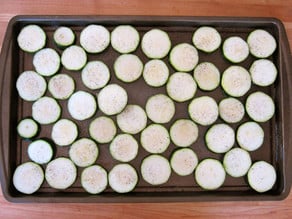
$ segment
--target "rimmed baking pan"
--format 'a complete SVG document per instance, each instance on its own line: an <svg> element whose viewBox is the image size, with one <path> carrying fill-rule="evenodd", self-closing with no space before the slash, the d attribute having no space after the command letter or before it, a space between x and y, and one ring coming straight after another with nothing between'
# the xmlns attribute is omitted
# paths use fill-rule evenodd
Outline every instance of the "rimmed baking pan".
<svg viewBox="0 0 292 219"><path fill-rule="evenodd" d="M271 18L203 17L170 17L130 16L27 16L15 16L9 23L3 43L0 62L1 91L0 110L1 115L0 172L2 191L7 200L13 202L163 202L186 201L221 201L228 200L232 201L255 200L283 200L289 193L291 184L292 172L288 169L292 166L291 152L292 154L291 126L292 122L290 110L292 106L291 97L292 78L291 57L289 45L283 24L279 20ZM259 193L251 189L247 182L246 177L234 178L227 175L225 182L220 188L214 191L202 190L195 181L193 174L189 176L181 177L172 172L171 176L167 183L159 186L151 186L143 180L140 171L141 160L149 154L141 146L137 157L131 163L137 170L139 177L139 182L134 191L126 194L118 194L109 187L102 193L97 195L91 195L85 192L80 183L80 175L83 168L78 168L78 177L75 183L69 188L65 190L58 190L51 188L45 181L37 192L31 195L22 194L15 189L12 182L13 172L18 165L29 160L27 153L29 141L21 139L18 135L16 129L18 122L23 118L31 115L31 109L32 103L24 101L19 98L15 85L18 76L25 70L33 70L32 60L33 54L25 53L19 48L16 40L21 28L29 24L36 24L41 26L47 34L47 42L46 47L53 47L60 55L62 50L56 47L52 39L53 32L60 26L69 26L77 36L76 44L79 44L79 36L82 29L90 24L99 24L104 26L110 31L119 24L128 24L134 26L142 37L145 32L153 28L160 28L168 33L173 46L182 42L192 43L192 34L198 27L206 25L215 27L219 32L223 40L230 36L239 36L246 40L249 33L258 28L266 30L274 36L277 42L277 49L269 59L274 62L278 70L277 80L273 85L264 88L253 85L248 94L240 98L244 104L247 95L257 90L263 91L272 97L275 103L276 109L274 117L261 125L265 132L264 145L259 149L250 153L253 162L259 160L264 160L272 164L276 168L277 178L274 188L264 193ZM157 88L151 88L145 84L142 77L136 82L127 84L120 81L114 75L113 64L119 54L110 46L107 50L99 54L88 54L88 60L102 60L109 66L112 75L110 82L119 84L127 90L129 97L129 103L145 107L145 103L148 97L156 93L166 93L165 87ZM221 160L223 156L210 152L205 145L204 136L208 127L199 126L199 138L191 147L197 154L199 160L209 157ZM224 59L221 48L210 54L199 52L199 62L210 61L216 65L221 73L232 64ZM111 156L108 149L108 144L99 145L100 155L96 163L102 165L108 172L117 162ZM95 95L100 91L87 89L81 82L80 72L71 72L61 67L60 71L69 74L74 78L76 85L76 90L85 90ZM188 118L187 107L190 101L183 103L176 103L176 115L169 123L165 124L167 129L177 118ZM196 97L208 95L214 98L218 102L223 98L227 96L220 86L215 90L211 92L204 92L198 89L196 93ZM76 120L80 131L79 137L88 137L88 126L92 118L81 122ZM37 138L49 138L51 133L52 125L43 125ZM69 147L63 147L55 146L54 157L68 156ZM139 46L134 52L145 64L148 60ZM66 107L66 101L58 101L63 108L62 118L71 118ZM240 65L248 69L255 58L250 55ZM176 148L172 143L162 155L168 159ZM236 130L241 123L250 119L246 114L242 121L231 125ZM167 57L163 59L168 66L171 74L175 72ZM93 118L103 114L97 111ZM139 141L139 133L134 137ZM223 122L219 117L216 123ZM48 90L46 95L50 96ZM148 124L152 123L148 119ZM234 147L239 147L236 143ZM44 170L47 165L43 165Z"/></svg>

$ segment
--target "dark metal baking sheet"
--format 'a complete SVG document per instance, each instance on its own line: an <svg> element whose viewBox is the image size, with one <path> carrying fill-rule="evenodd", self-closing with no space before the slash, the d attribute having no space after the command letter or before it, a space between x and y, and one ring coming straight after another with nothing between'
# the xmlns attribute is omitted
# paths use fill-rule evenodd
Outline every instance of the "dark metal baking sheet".
<svg viewBox="0 0 292 219"><path fill-rule="evenodd" d="M290 94L292 82L291 77L291 56L288 41L283 25L279 20L271 18L202 17L161 17L139 16L16 16L9 23L3 44L0 58L1 106L0 161L0 173L2 190L6 199L12 202L162 202L185 201L256 200L282 200L289 194L292 174L288 167L292 165L291 152L292 142L289 136L292 122L290 111L292 106ZM50 188L45 181L39 190L30 196L19 193L12 185L12 175L17 165L29 160L26 150L29 142L21 139L16 132L17 123L21 118L31 115L31 103L21 100L18 96L15 86L16 79L21 72L33 69L32 62L33 54L25 53L19 49L16 40L18 34L21 28L28 24L38 24L44 29L48 37L46 47L54 47L61 55L61 50L56 47L52 40L52 34L57 27L63 25L71 27L77 36L77 45L80 32L87 24L102 24L111 31L118 24L131 24L139 31L141 38L147 30L155 27L167 31L171 39L173 45L183 42L191 43L192 34L199 26L206 25L214 26L220 33L223 40L227 37L236 35L246 39L249 32L257 28L261 28L270 32L276 39L278 43L277 49L270 59L275 63L279 71L278 77L274 85L264 88L253 85L249 93L258 90L264 91L274 99L276 106L276 115L269 121L261 124L265 132L264 145L258 150L251 153L252 161L265 160L269 162L277 169L277 181L272 190L262 194L253 191L248 185L245 177L235 178L228 176L222 187L215 191L207 191L200 188L195 182L193 175L182 177L172 173L169 181L161 186L151 186L144 181L139 172L141 161L148 153L140 146L137 158L130 163L135 167L139 174L139 183L133 192L126 194L120 194L113 192L109 187L100 195L90 195L82 189L79 178L70 188L62 191ZM116 79L113 73L113 63L119 54L109 47L106 51L96 55L88 54L88 60L103 60L109 67L112 75L110 83L118 83L127 89L129 97L129 103L144 106L147 98L156 93L165 93L165 88L149 88L141 78L135 83L126 84ZM197 153L199 160L209 157L217 158L222 160L223 155L214 154L205 148L204 137L207 127L199 126L199 139L190 147ZM211 61L222 71L232 64L223 58L222 52L219 48L216 52L209 54L199 52L199 62ZM107 144L99 145L100 155L96 163L102 165L109 171L117 162L112 159L109 153ZM176 105L176 116L166 125L168 129L175 119L182 118L188 118L187 109L188 102ZM80 80L80 72L70 72L63 68L59 71L69 73L76 81L76 90L85 90L95 95L98 91L87 90ZM196 96L208 95L214 97L218 103L226 95L219 86L215 91L209 92L197 91ZM79 127L80 133L79 138L88 136L88 125L92 119L81 121L76 121ZM68 156L68 147L61 147L55 146L55 157ZM44 125L38 137L49 137L53 125ZM66 108L66 101L58 101L63 107L62 118L71 118ZM250 55L241 65L248 69L255 58ZM133 53L139 56L145 64L148 59L139 48ZM169 158L175 147L172 143L163 156ZM176 72L170 65L167 57L163 59L167 64L171 73ZM231 126L236 129L241 123L250 119L245 115L244 120ZM79 177L83 168L78 168ZM239 100L245 101L247 94ZM216 123L222 122L219 117ZM101 115L99 111L94 117ZM134 136L139 140L139 135ZM50 95L47 91L46 95Z"/></svg>

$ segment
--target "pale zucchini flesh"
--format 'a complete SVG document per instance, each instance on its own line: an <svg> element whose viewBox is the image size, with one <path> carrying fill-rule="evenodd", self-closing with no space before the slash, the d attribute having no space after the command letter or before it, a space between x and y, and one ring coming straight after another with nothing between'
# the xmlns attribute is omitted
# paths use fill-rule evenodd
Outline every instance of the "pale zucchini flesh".
<svg viewBox="0 0 292 219"><path fill-rule="evenodd" d="M226 58L231 62L235 63L239 63L242 62L248 57L249 53L249 48L247 43L241 37L235 36L233 36L226 39L223 44L223 53L225 57Z"/></svg>
<svg viewBox="0 0 292 219"><path fill-rule="evenodd" d="M199 64L198 64L194 70L194 71L193 75L195 80L197 83L198 87L202 90L207 91L211 91L215 89L219 86L220 82L220 73L218 69L213 63L209 62L203 62Z"/></svg>
<svg viewBox="0 0 292 219"><path fill-rule="evenodd" d="M106 188L108 184L108 178L106 170L101 166L99 165L92 165L94 166L90 166L84 169L81 174L81 184L82 186L88 193L93 194L98 194L104 191Z"/></svg>
<svg viewBox="0 0 292 219"><path fill-rule="evenodd" d="M53 156L53 150L51 144L47 141L42 139L38 139L30 143L27 150L29 158L34 162L40 164L45 164L49 162L52 158Z"/></svg>
<svg viewBox="0 0 292 219"><path fill-rule="evenodd" d="M225 122L230 123L235 123L240 122L243 118L245 113L245 109L243 104L237 99L232 97L228 97L221 100L219 104L219 114L220 116Z"/></svg>
<svg viewBox="0 0 292 219"><path fill-rule="evenodd" d="M71 144L75 141L78 136L78 128L76 124L72 121L68 119L61 119L55 123L52 128L51 137L55 144L56 144L59 146L66 146Z"/></svg>
<svg viewBox="0 0 292 219"><path fill-rule="evenodd" d="M254 61L251 66L250 69L251 78L254 84L261 86L268 86L274 83L277 77L277 69L272 61L271 61L267 59L261 59Z"/></svg>
<svg viewBox="0 0 292 219"><path fill-rule="evenodd" d="M75 89L75 83L72 77L66 74L58 74L50 78L48 85L48 89L54 98L62 100L67 99L71 96Z"/></svg>
<svg viewBox="0 0 292 219"><path fill-rule="evenodd" d="M65 69L70 70L77 71L81 69L85 66L87 61L87 57L86 53L82 47L75 45L71 45L73 46L70 46L64 50L61 56L61 62Z"/></svg>
<svg viewBox="0 0 292 219"><path fill-rule="evenodd" d="M143 71L143 77L146 83L150 86L154 87L158 87L162 86L167 82L169 75L169 70L166 64L162 61L158 59L154 59L149 61L145 64Z"/></svg>
<svg viewBox="0 0 292 219"><path fill-rule="evenodd" d="M138 154L139 145L138 144L136 140L132 135L128 134L119 134L114 138L110 144L110 145L109 149L111 154L114 159L123 162L129 162L136 158L136 157Z"/></svg>
<svg viewBox="0 0 292 219"><path fill-rule="evenodd" d="M116 126L114 122L111 118L105 116L101 116L96 118L92 121L91 122L89 126L89 133L91 137L92 138L99 143L109 143L113 139L117 132L117 130Z"/></svg>
<svg viewBox="0 0 292 219"><path fill-rule="evenodd" d="M60 48L64 48L73 44L75 40L75 35L71 28L63 26L61 26L56 29L53 36L54 41Z"/></svg>
<svg viewBox="0 0 292 219"><path fill-rule="evenodd" d="M220 34L214 27L206 26L202 26L195 31L192 37L192 41L196 48L202 51L209 53L213 52L219 48L222 40Z"/></svg>
<svg viewBox="0 0 292 219"><path fill-rule="evenodd" d="M38 125L33 119L29 118L25 118L20 121L17 126L17 131L19 135L23 138L27 139L35 137L38 133L39 129Z"/></svg>
<svg viewBox="0 0 292 219"><path fill-rule="evenodd" d="M183 149L176 150L173 154L170 159L170 163L172 168L178 175L182 176L186 176L192 174L196 167L198 163L198 158L196 154L192 149L188 148L181 148Z"/></svg>
<svg viewBox="0 0 292 219"><path fill-rule="evenodd" d="M55 74L59 70L60 66L60 57L59 55L54 49L50 48L45 48L36 52L33 58L33 65L37 73L38 72L40 75L45 76L51 76Z"/></svg>

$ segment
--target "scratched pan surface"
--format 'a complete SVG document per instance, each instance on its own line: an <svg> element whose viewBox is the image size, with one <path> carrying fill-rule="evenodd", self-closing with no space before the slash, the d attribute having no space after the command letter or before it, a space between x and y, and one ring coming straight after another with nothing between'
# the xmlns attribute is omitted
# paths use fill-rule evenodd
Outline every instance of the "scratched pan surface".
<svg viewBox="0 0 292 219"><path fill-rule="evenodd" d="M17 16L10 21L2 48L0 64L1 90L1 142L0 146L1 184L3 193L7 200L14 202L156 202L242 200L282 200L289 194L292 172L287 169L291 165L291 140L289 136L291 120L290 110L291 102L289 93L291 89L291 57L285 31L281 22L271 18L235 18L213 17L162 17L128 16ZM166 31L169 35L173 46L182 42L192 43L192 34L199 27L203 25L211 25L219 31L223 40L230 36L239 36L246 40L249 33L254 29L261 28L271 33L277 39L277 50L270 58L275 64L279 72L276 82L271 86L264 88L253 85L249 92L239 100L244 103L248 95L257 90L265 92L274 99L276 107L276 114L270 121L260 124L263 128L265 133L264 144L260 149L250 153L253 161L264 160L270 163L275 167L277 174L277 180L273 188L264 194L260 194L254 191L248 186L246 177L234 178L227 175L224 185L215 191L207 191L200 188L192 175L183 177L176 175L173 171L168 182L159 186L151 186L144 181L140 173L140 166L143 158L149 155L140 145L138 156L129 163L136 168L139 176L139 183L132 193L124 194L115 193L109 186L101 195L91 195L85 192L80 183L82 168L78 168L78 177L76 181L70 188L61 191L51 188L45 181L37 192L31 195L25 195L18 192L12 184L12 176L16 166L29 160L27 153L27 149L29 142L22 139L16 134L16 128L18 121L25 117L30 116L32 103L20 100L15 87L16 79L20 73L26 70L33 70L32 62L33 54L26 53L20 50L16 41L17 36L22 27L28 24L38 24L44 29L47 35L47 47L55 48L60 55L63 51L56 47L52 39L53 32L60 26L68 26L74 31L77 37L76 44L80 45L79 36L82 29L89 24L102 24L110 31L119 24L132 24L139 32L141 38L146 31L155 28L159 28ZM116 79L113 70L113 63L119 55L110 45L103 53L93 55L88 53L88 60L103 60L111 70L111 78L110 83L118 83L127 90L129 98L128 104L138 104L144 107L148 96L159 93L166 93L165 87L157 88L151 88L146 85L142 77L136 82L127 84ZM190 147L197 153L199 160L210 157L222 160L223 155L219 155L211 152L205 147L204 136L208 127L199 126L199 139ZM232 64L224 59L221 49L209 54L199 52L199 62L210 61L216 65L221 73ZM108 149L109 144L99 145L100 154L96 162L104 167L108 172L117 162L111 156ZM59 72L66 73L74 78L76 85L76 90L84 90L96 95L99 91L89 90L81 83L80 72L67 71L62 67ZM165 125L168 129L177 118L188 118L187 107L190 101L176 105L176 113L173 119ZM88 126L91 120L103 114L98 109L93 118L83 121L75 121L80 129L79 137L89 137ZM216 90L209 92L203 92L198 89L195 97L206 95L214 97L218 104L222 98L227 97L220 86ZM54 157L68 156L69 147L54 146ZM52 125L43 125L37 138L50 138ZM66 108L67 101L58 101L62 107L62 118L71 118ZM139 46L135 53L145 64L148 60ZM162 155L169 158L176 147L172 143ZM241 65L248 69L255 58L250 55ZM231 125L235 131L240 124L251 119L246 114L241 122ZM171 74L175 72L167 58L163 59L168 66ZM216 123L223 122L219 117ZM139 134L134 136L139 140ZM50 96L49 91L45 95ZM148 124L152 123L148 118ZM111 117L116 121L115 116ZM234 147L239 147L236 143ZM47 165L43 165L44 170Z"/></svg>

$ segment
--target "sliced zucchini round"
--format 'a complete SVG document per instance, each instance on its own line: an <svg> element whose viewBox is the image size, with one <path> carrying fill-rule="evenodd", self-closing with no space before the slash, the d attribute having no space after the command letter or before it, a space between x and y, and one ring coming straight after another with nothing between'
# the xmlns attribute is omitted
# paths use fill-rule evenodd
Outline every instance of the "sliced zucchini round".
<svg viewBox="0 0 292 219"><path fill-rule="evenodd" d="M72 77L66 74L57 74L50 79L48 85L48 89L54 98L62 100L67 99L71 96L75 89L75 85L74 81Z"/></svg>
<svg viewBox="0 0 292 219"><path fill-rule="evenodd" d="M168 54L171 47L171 41L168 35L168 33L162 30L158 29L152 29L147 32L143 36L141 44L142 50L147 57L153 59L159 59L163 58Z"/></svg>
<svg viewBox="0 0 292 219"><path fill-rule="evenodd" d="M146 83L150 86L154 87L158 87L162 86L167 82L169 75L169 70L166 64L162 61L158 59L154 59L149 61L145 64L143 71L143 77Z"/></svg>
<svg viewBox="0 0 292 219"><path fill-rule="evenodd" d="M233 36L226 39L223 44L223 51L224 57L233 63L239 63L243 61L248 57L249 53L249 48L247 43L240 37L236 36Z"/></svg>
<svg viewBox="0 0 292 219"><path fill-rule="evenodd" d="M198 163L198 159L196 154L192 149L188 148L183 148L175 151L172 155L170 160L170 164L175 173L176 173L181 176L186 176L192 174L196 167Z"/></svg>
<svg viewBox="0 0 292 219"><path fill-rule="evenodd" d="M221 37L219 33L215 28L207 26L202 26L195 31L192 38L192 41L196 48L200 50L205 52L210 53L218 49L221 43Z"/></svg>
<svg viewBox="0 0 292 219"><path fill-rule="evenodd" d="M277 45L275 38L268 32L265 30L260 29L256 29L250 33L247 39L247 43L248 43L251 54L258 58L266 58L272 55L276 49Z"/></svg>
<svg viewBox="0 0 292 219"><path fill-rule="evenodd" d="M248 92L251 87L251 78L249 72L244 68L240 66L229 66L224 72L222 76L221 85L225 92L231 96L235 97L239 97L243 96Z"/></svg>
<svg viewBox="0 0 292 219"><path fill-rule="evenodd" d="M261 193L271 190L275 183L277 178L276 171L274 167L270 164L265 161L258 161L253 164L249 170L247 175L249 184L252 188L253 189L258 192Z"/></svg>
<svg viewBox="0 0 292 219"><path fill-rule="evenodd" d="M75 40L75 35L71 28L63 26L61 26L56 29L53 36L54 41L58 47L63 48L67 47L73 44Z"/></svg>
<svg viewBox="0 0 292 219"><path fill-rule="evenodd" d="M170 137L167 129L163 126L159 124L152 124L145 128L142 132L140 138L141 143L142 147L148 152L151 153L159 154L157 153L163 153L169 147L170 143Z"/></svg>
<svg viewBox="0 0 292 219"><path fill-rule="evenodd" d="M37 51L41 49L45 46L46 40L46 34L43 29L40 26L32 24L30 25L28 25L21 29L21 30L17 38L17 41L20 48L24 51L32 53Z"/></svg>
<svg viewBox="0 0 292 219"><path fill-rule="evenodd" d="M275 107L274 102L271 97L264 93L260 91L258 91L249 95L246 101L246 105L245 105L247 113L254 121L259 122L265 122L271 119L273 116L275 112Z"/></svg>
<svg viewBox="0 0 292 219"><path fill-rule="evenodd" d="M52 188L59 189L66 189L70 187L75 181L77 177L77 169L73 162L69 159L64 157L59 157L49 162L46 167L45 174L45 178L47 182Z"/></svg>
<svg viewBox="0 0 292 219"><path fill-rule="evenodd" d="M109 46L110 42L110 35L109 31L103 26L101 25L97 25L91 24L93 25L89 25L82 30L80 34L80 42L81 46L85 49L86 52L91 53L99 53L103 51Z"/></svg>
<svg viewBox="0 0 292 219"><path fill-rule="evenodd" d="M248 151L254 151L261 147L264 141L264 131L261 127L260 125L255 122L246 122L239 126L236 136L237 141L240 147Z"/></svg>
<svg viewBox="0 0 292 219"><path fill-rule="evenodd" d="M143 64L139 57L133 54L122 54L124 55L120 55L116 60L114 64L114 69L116 77L122 81L127 83L135 81L142 75L143 68Z"/></svg>
<svg viewBox="0 0 292 219"><path fill-rule="evenodd" d="M115 191L119 193L127 193L133 190L136 186L138 182L138 175L136 171L131 165L127 164L116 164L111 170L108 175L109 183L110 187Z"/></svg>
<svg viewBox="0 0 292 219"><path fill-rule="evenodd" d="M117 130L116 126L114 122L111 118L105 116L101 116L101 117L96 118L90 123L89 128L89 133L91 137L92 138L99 143L109 143L113 139L117 132Z"/></svg>
<svg viewBox="0 0 292 219"><path fill-rule="evenodd" d="M200 162L197 166L195 172L195 178L198 185L204 189L209 190L213 190L217 189L222 186L225 180L226 174L223 166L220 161L217 160L212 158L207 158Z"/></svg>
<svg viewBox="0 0 292 219"><path fill-rule="evenodd" d="M216 102L212 97L206 96L202 96L196 98L192 100L188 107L188 111L189 115L193 121L201 125L205 126L213 124L217 119L218 117L219 112L218 107Z"/></svg>
<svg viewBox="0 0 292 219"><path fill-rule="evenodd" d="M20 192L26 194L31 194L35 192L39 189L42 184L44 180L44 173L42 169L38 164L31 162L27 162L20 164L15 170L13 176L13 184L16 189Z"/></svg>
<svg viewBox="0 0 292 219"><path fill-rule="evenodd" d="M84 85L90 89L95 90L95 89L99 89L103 87L109 82L110 78L110 73L109 69L106 64L105 64L101 61L89 61L83 69L81 73L81 78Z"/></svg>
<svg viewBox="0 0 292 219"><path fill-rule="evenodd" d="M223 124L216 124L211 127L207 132L205 136L206 146L207 144L208 149L215 153L224 153L230 150L233 146L235 142L235 132L229 125L221 123Z"/></svg>
<svg viewBox="0 0 292 219"><path fill-rule="evenodd" d="M223 161L223 165L227 174L228 174L233 177L241 177L247 174L252 162L251 159L250 155L247 151L240 148L233 148L224 155Z"/></svg>
<svg viewBox="0 0 292 219"><path fill-rule="evenodd" d="M245 112L244 106L238 99L230 97L229 97L221 100L219 104L219 114L220 116L225 122L230 123L236 123L242 120L244 116Z"/></svg>
<svg viewBox="0 0 292 219"><path fill-rule="evenodd" d="M59 70L60 66L60 57L59 55L54 49L50 48L44 48L35 53L34 57L33 58L33 65L37 73L38 72L40 75L45 76L51 76L55 74Z"/></svg>
<svg viewBox="0 0 292 219"><path fill-rule="evenodd" d="M138 144L136 140L132 135L128 134L120 134L116 136L112 141L109 148L111 154L114 159L123 162L129 162L136 158L136 157L138 153L138 148L139 148Z"/></svg>
<svg viewBox="0 0 292 219"><path fill-rule="evenodd" d="M52 159L53 155L53 151L52 147L49 142L46 141L42 139L38 139L30 143L27 150L29 158L34 162L40 164L45 164L49 162Z"/></svg>
<svg viewBox="0 0 292 219"><path fill-rule="evenodd" d="M79 167L87 167L93 164L96 160L99 154L99 150L98 147L94 141L90 139L86 138L81 138L73 143L70 148L69 152L69 156L72 161Z"/></svg>
<svg viewBox="0 0 292 219"><path fill-rule="evenodd" d="M68 110L70 114L74 119L79 120L85 120L91 117L95 114L97 107L96 100L93 95L87 92L83 91L77 91L71 95L68 101Z"/></svg>
<svg viewBox="0 0 292 219"><path fill-rule="evenodd" d="M108 184L108 179L106 170L101 166L99 165L95 165L87 167L82 171L81 176L81 184L82 186L88 193L93 194L98 194L104 191L106 188Z"/></svg>
<svg viewBox="0 0 292 219"><path fill-rule="evenodd" d="M32 104L32 115L33 119L39 123L44 125L53 123L57 121L61 115L61 108L57 101L54 99L50 97L42 97Z"/></svg>
<svg viewBox="0 0 292 219"><path fill-rule="evenodd" d="M141 173L144 180L148 183L152 185L160 185L165 183L169 180L171 173L171 168L168 160L164 157L160 155L150 155L147 157L143 159L141 166Z"/></svg>
<svg viewBox="0 0 292 219"><path fill-rule="evenodd" d="M193 98L195 94L197 89L197 85L193 78L190 74L181 72L177 72L173 74L172 74L169 79L166 86L166 90L168 95L174 100L178 102L184 102Z"/></svg>
<svg viewBox="0 0 292 219"><path fill-rule="evenodd" d="M272 84L273 84L277 77L277 69L273 62L267 59L261 59L254 61L250 68L250 71L252 82L257 85L262 86L268 86Z"/></svg>
<svg viewBox="0 0 292 219"><path fill-rule="evenodd" d="M81 69L85 66L87 61L87 57L86 53L82 47L76 45L72 45L64 50L61 56L61 62L64 67L68 70L72 70L77 71Z"/></svg>
<svg viewBox="0 0 292 219"><path fill-rule="evenodd" d="M173 101L167 96L163 94L159 94L152 96L147 100L146 107L146 112L149 119L156 123L168 123L173 117L175 113L175 105Z"/></svg>
<svg viewBox="0 0 292 219"><path fill-rule="evenodd" d="M135 51L138 46L140 41L140 37L138 32L133 26L129 25L120 25L116 27L115 27L113 31L111 33L111 44L114 49L120 53L130 53L134 51Z"/></svg>
<svg viewBox="0 0 292 219"><path fill-rule="evenodd" d="M72 121L68 119L61 119L55 123L52 128L51 137L55 144L59 145L60 146L66 146L71 144L75 141L78 136L78 129L76 124Z"/></svg>
<svg viewBox="0 0 292 219"><path fill-rule="evenodd" d="M17 126L17 131L19 135L23 138L28 139L35 137L38 133L39 129L38 125L33 119L29 118L25 118L20 121Z"/></svg>
<svg viewBox="0 0 292 219"><path fill-rule="evenodd" d="M119 114L117 116L117 123L119 127L123 132L131 134L136 134L143 130L146 127L147 123L147 116L143 108L137 105L127 105L123 111Z"/></svg>
<svg viewBox="0 0 292 219"><path fill-rule="evenodd" d="M177 45L171 50L169 59L171 64L177 71L184 72L188 72L193 70L197 64L199 60L199 57L197 49L193 46L187 43L181 43Z"/></svg>
<svg viewBox="0 0 292 219"><path fill-rule="evenodd" d="M16 85L17 90L19 95L23 100L30 101L34 101L38 99L44 95L46 90L47 86L45 79L40 75L33 71L24 71L24 72L20 74L17 80Z"/></svg>
<svg viewBox="0 0 292 219"><path fill-rule="evenodd" d="M202 90L207 91L211 91L215 89L219 86L220 82L220 73L218 69L213 63L209 62L203 62L196 66L196 67L194 70L194 75L193 73L194 78L197 83L198 87Z"/></svg>
<svg viewBox="0 0 292 219"><path fill-rule="evenodd" d="M176 146L183 147L187 147L194 143L197 139L199 134L199 130L197 125L192 121L188 119L179 119L173 123L170 129L170 136L172 141Z"/></svg>
<svg viewBox="0 0 292 219"><path fill-rule="evenodd" d="M109 115L114 115L119 113L126 107L128 99L128 96L126 90L120 86L116 84L111 84L106 86L99 92L98 96L98 100L99 108L104 114Z"/></svg>

